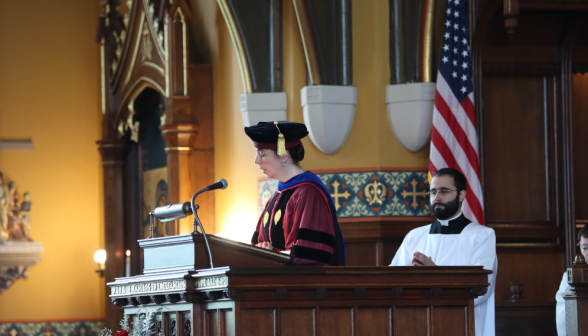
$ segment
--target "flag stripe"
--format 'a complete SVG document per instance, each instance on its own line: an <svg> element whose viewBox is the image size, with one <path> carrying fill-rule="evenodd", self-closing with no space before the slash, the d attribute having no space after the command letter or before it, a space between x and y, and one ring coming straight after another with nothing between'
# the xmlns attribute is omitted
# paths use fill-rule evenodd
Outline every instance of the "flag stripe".
<svg viewBox="0 0 588 336"><path fill-rule="evenodd" d="M458 169L463 172L469 171L475 173L468 167L462 167L463 160L461 164L456 160L446 142L433 125L432 134L433 144L435 148L442 156L445 162L445 167L452 167ZM476 193L478 192L472 184L468 183L468 189L466 192L466 199L468 202L474 216L478 223L483 224L483 218L477 214L484 213ZM466 174L464 174L469 181L470 180Z"/></svg>
<svg viewBox="0 0 588 336"><path fill-rule="evenodd" d="M469 189L480 199L482 196L480 182L477 171L474 170L469 161L465 153L455 138L451 130L442 117L434 118L433 127L437 129L437 133L441 136L433 138L432 135L432 141L437 147L448 164L448 167L452 167L460 170L465 176L468 182ZM439 138L443 139L443 148L437 142ZM450 163L448 159L450 156L455 164ZM437 108L435 111L438 114Z"/></svg>
<svg viewBox="0 0 588 336"><path fill-rule="evenodd" d="M469 218L483 225L483 195L481 185L479 155L479 145L477 135L477 126L472 78L472 61L471 63L466 5L465 1L447 1L444 30L434 106L429 166L430 174L434 174L438 169L449 167L460 170L466 178L468 186L464 202L462 204L462 212Z"/></svg>
<svg viewBox="0 0 588 336"><path fill-rule="evenodd" d="M464 131L452 112L441 97L437 97L440 94L437 92L436 96L436 102L435 106L437 110L443 118L448 126L448 128L452 130L453 135L461 147L474 171L479 171L478 160L478 156L476 151L473 147Z"/></svg>
<svg viewBox="0 0 588 336"><path fill-rule="evenodd" d="M471 106L471 111L466 110L463 106L467 99L470 103L469 96L464 99L461 103L457 101L444 77L442 76L438 76L437 87L437 92L441 95L447 106L455 106L456 113L454 113L454 116L459 123L461 127L467 135L467 137L471 143L473 148L475 149L476 155L478 155L478 143L475 119L475 109L473 104L465 103L466 106Z"/></svg>

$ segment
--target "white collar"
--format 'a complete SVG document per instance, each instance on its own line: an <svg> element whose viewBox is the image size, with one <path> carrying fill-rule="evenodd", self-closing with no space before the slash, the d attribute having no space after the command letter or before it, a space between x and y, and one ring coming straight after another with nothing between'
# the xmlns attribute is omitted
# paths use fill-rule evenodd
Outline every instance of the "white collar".
<svg viewBox="0 0 588 336"><path fill-rule="evenodd" d="M451 221L457 218L462 215L462 214L461 210L456 216L450 219L446 220L442 220L438 219L438 220L442 226L448 226L450 221Z"/></svg>

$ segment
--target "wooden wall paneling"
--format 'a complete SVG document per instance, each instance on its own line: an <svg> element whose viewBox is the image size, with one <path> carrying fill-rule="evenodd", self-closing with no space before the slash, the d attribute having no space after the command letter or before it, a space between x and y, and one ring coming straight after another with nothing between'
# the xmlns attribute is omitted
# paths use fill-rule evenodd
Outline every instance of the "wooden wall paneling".
<svg viewBox="0 0 588 336"><path fill-rule="evenodd" d="M241 320L239 332L245 334L255 334L261 336L272 336L277 335L276 329L277 309L273 309L241 309Z"/></svg>
<svg viewBox="0 0 588 336"><path fill-rule="evenodd" d="M392 307L355 307L354 326L357 326L355 335L360 336L380 335L382 336L387 335L392 336Z"/></svg>
<svg viewBox="0 0 588 336"><path fill-rule="evenodd" d="M198 126L198 134L192 146L193 150L191 154L189 167L190 171L191 189L192 194L204 187L215 182L214 167L214 138L213 134L214 124L213 118L212 65L190 64L188 67L188 74L189 92L191 108L191 116L190 123ZM200 206L199 217L206 231L211 233L214 229L215 223L215 194L217 191L203 194L198 197L197 202Z"/></svg>
<svg viewBox="0 0 588 336"><path fill-rule="evenodd" d="M467 308L458 306L454 307L448 306L436 307L431 308L433 317L432 320L432 335L435 335L439 331L448 332L449 330L451 334L457 336L464 336L468 335L468 331L464 328L454 329L455 325L467 326Z"/></svg>
<svg viewBox="0 0 588 336"><path fill-rule="evenodd" d="M577 235L578 228L588 223L588 157L587 153L588 147L588 138L585 133L588 128L588 74L574 74L572 86L573 94L572 102L573 134L573 158L575 215L577 227L574 236Z"/></svg>
<svg viewBox="0 0 588 336"><path fill-rule="evenodd" d="M345 247L346 261L346 266L377 266L378 264L377 255L378 257L377 250L378 245L377 242L367 242L363 243L346 243Z"/></svg>
<svg viewBox="0 0 588 336"><path fill-rule="evenodd" d="M545 76L487 75L485 79L484 101L485 171L486 186L485 191L486 220L489 226L495 223L517 224L522 223L539 223L552 224L549 216L552 205L549 185L550 172L548 171L550 156L548 152L548 125L549 113L554 113L547 108L547 94L553 94L547 91Z"/></svg>
<svg viewBox="0 0 588 336"><path fill-rule="evenodd" d="M124 245L123 249L131 251L131 275L137 275L142 274L143 269L142 250L138 245L137 240L146 238L142 236L143 232L142 209L141 178L141 174L136 172L141 172L141 161L139 144L131 142L127 146L124 161L124 177L123 196L124 210Z"/></svg>
<svg viewBox="0 0 588 336"><path fill-rule="evenodd" d="M98 142L99 150L102 158L104 198L105 242L104 248L107 254L104 274L106 282L114 281L115 278L124 276L124 233L123 184L124 168L123 168L125 148L124 141L108 141L104 140ZM119 322L123 315L123 310L110 304L109 291L105 291L107 309L105 313L105 326L113 330L117 327Z"/></svg>
<svg viewBox="0 0 588 336"><path fill-rule="evenodd" d="M317 310L317 326L318 324L317 333L319 335L353 335L353 308L321 308ZM349 323L342 323L346 321Z"/></svg>
<svg viewBox="0 0 588 336"><path fill-rule="evenodd" d="M557 331L555 321L555 302L549 303L528 303L523 302L517 303L504 303L498 302L496 305L496 336L508 336L512 335L521 336L550 336L557 335Z"/></svg>
<svg viewBox="0 0 588 336"><path fill-rule="evenodd" d="M482 76L484 47L487 34L492 19L502 8L502 0L471 0L470 5L470 12L469 16L470 20L470 30L472 49L472 78L474 89L474 96L476 112L478 138L479 140L479 150L481 185L483 190L485 190L484 150L484 129L482 116L482 112L484 104L482 92L484 91ZM472 25L475 29L471 29ZM486 217L484 221L486 224Z"/></svg>
<svg viewBox="0 0 588 336"><path fill-rule="evenodd" d="M498 257L498 269L495 296L496 302L503 302L509 299L512 295L510 289L510 282L522 282L524 286L523 296L527 302L554 302L556 293L559 287L563 271L563 260L561 251L547 252L541 250L531 251L519 251L521 252L499 250L497 255Z"/></svg>
<svg viewBox="0 0 588 336"><path fill-rule="evenodd" d="M562 184L563 189L564 203L562 208L564 217L566 252L566 267L570 267L576 255L575 219L573 157L573 117L572 106L573 92L572 83L573 79L572 68L572 59L574 46L577 34L581 30L583 22L579 14L570 15L570 19L562 46L562 55L561 84L562 98L561 102L562 110L562 171L563 175Z"/></svg>
<svg viewBox="0 0 588 336"><path fill-rule="evenodd" d="M340 220L340 224L342 232L346 245L346 260L347 266L385 266L389 265L403 239L412 229L432 223L435 219L431 217L415 220L382 220L382 219L358 221L357 219L344 219Z"/></svg>
<svg viewBox="0 0 588 336"><path fill-rule="evenodd" d="M202 308L202 305L192 305L192 335L195 336L202 336L204 335L203 331L204 320L203 316L204 312Z"/></svg>
<svg viewBox="0 0 588 336"><path fill-rule="evenodd" d="M315 317L315 308L280 308L280 336L316 336L314 328L316 324Z"/></svg>
<svg viewBox="0 0 588 336"><path fill-rule="evenodd" d="M160 127L165 141L167 158L168 176L168 188L171 203L182 203L190 200L195 191L193 191L190 170L191 172L191 156L193 149L194 142L196 141L198 128L197 125L189 124L176 124L174 125L165 125ZM186 218L181 220L185 223L186 229L190 228L188 232L192 231L191 218ZM176 227L175 234L180 234L179 227Z"/></svg>
<svg viewBox="0 0 588 336"><path fill-rule="evenodd" d="M430 307L426 306L421 307L394 307L393 312L394 323L393 321L394 335L411 336L426 336L430 335ZM398 327L404 325L411 325L415 327L411 329L401 328Z"/></svg>

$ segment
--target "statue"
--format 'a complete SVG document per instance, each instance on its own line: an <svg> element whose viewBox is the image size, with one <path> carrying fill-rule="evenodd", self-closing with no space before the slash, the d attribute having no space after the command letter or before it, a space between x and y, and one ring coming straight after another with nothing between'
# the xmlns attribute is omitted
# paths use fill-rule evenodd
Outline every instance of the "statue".
<svg viewBox="0 0 588 336"><path fill-rule="evenodd" d="M8 206L7 193L6 188L4 182L3 174L0 171L0 243L7 239L7 204Z"/></svg>
<svg viewBox="0 0 588 336"><path fill-rule="evenodd" d="M20 241L32 241L30 234L30 222L31 198L28 192L23 195L24 199L21 204L20 197L17 190L17 184L13 181L9 183L7 188L4 180L4 176L0 172L0 242L7 240Z"/></svg>

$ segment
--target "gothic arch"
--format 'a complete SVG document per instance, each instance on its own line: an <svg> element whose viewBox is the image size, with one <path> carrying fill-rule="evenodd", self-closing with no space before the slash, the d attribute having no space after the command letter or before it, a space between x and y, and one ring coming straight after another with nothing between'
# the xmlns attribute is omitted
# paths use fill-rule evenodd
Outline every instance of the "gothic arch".
<svg viewBox="0 0 588 336"><path fill-rule="evenodd" d="M163 113L160 128L165 145L169 202L174 203L184 202L189 199L196 190L213 182L214 166L212 104L212 67L207 64L196 64L194 60L202 59L196 55L190 55L192 42L187 22L193 17L185 0L128 0L119 8L120 0L105 0L97 34L97 41L101 46L102 106L102 138L98 143L103 162L104 186L105 249L108 255L105 272L106 282L124 275L124 250L130 249L129 240L125 238L125 228L132 224L124 213L130 211L123 206L125 198L137 196L125 194L124 189L129 182L129 175L125 170L128 152L133 140L138 140L139 126L135 118L134 102L146 88L153 89L163 97ZM214 229L214 193L199 196L200 210L199 215L208 231ZM106 305L106 322L108 327L115 328L121 312L111 305ZM187 219L175 222L173 233L180 234L183 227L191 227ZM132 270L140 269L139 258L133 258Z"/></svg>

